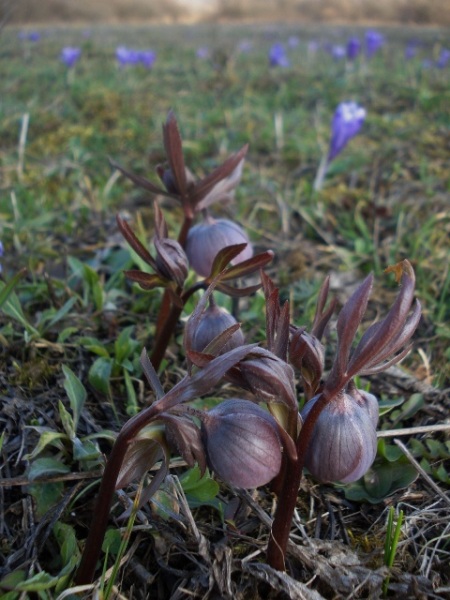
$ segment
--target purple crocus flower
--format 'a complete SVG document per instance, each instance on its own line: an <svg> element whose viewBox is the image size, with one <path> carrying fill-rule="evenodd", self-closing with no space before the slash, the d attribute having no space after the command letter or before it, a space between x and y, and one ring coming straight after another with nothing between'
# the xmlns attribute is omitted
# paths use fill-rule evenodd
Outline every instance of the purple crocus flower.
<svg viewBox="0 0 450 600"><path fill-rule="evenodd" d="M247 53L251 51L252 47L253 46L251 41L249 40L243 40L239 42L237 47L239 51L243 53Z"/></svg>
<svg viewBox="0 0 450 600"><path fill-rule="evenodd" d="M447 64L450 60L450 50L445 48L442 48L439 56L436 62L436 67L440 68L441 69L445 68Z"/></svg>
<svg viewBox="0 0 450 600"><path fill-rule="evenodd" d="M283 44L279 43L274 43L269 51L269 60L270 66L275 67L275 66L284 67L290 67L290 62L286 54Z"/></svg>
<svg viewBox="0 0 450 600"><path fill-rule="evenodd" d="M120 46L116 48L115 54L118 61L120 67L124 67L130 64L134 65L140 63L140 54L137 50L130 49L125 46Z"/></svg>
<svg viewBox="0 0 450 600"><path fill-rule="evenodd" d="M199 47L196 52L196 56L197 58L205 60L205 59L209 58L210 52L209 53L209 48L205 46L201 47Z"/></svg>
<svg viewBox="0 0 450 600"><path fill-rule="evenodd" d="M299 43L299 38L296 36L290 36L287 43L290 48L294 48L298 47Z"/></svg>
<svg viewBox="0 0 450 600"><path fill-rule="evenodd" d="M361 44L358 38L351 38L347 41L346 50L347 59L351 61L355 60L359 54L361 49Z"/></svg>
<svg viewBox="0 0 450 600"><path fill-rule="evenodd" d="M346 55L346 51L343 45L333 45L330 50L332 57L336 60L342 60Z"/></svg>
<svg viewBox="0 0 450 600"><path fill-rule="evenodd" d="M81 49L76 47L64 47L61 52L60 57L62 61L68 68L72 68L77 62L81 55Z"/></svg>
<svg viewBox="0 0 450 600"><path fill-rule="evenodd" d="M417 53L417 44L414 42L409 42L406 47L405 50L404 55L406 60L409 60L415 57Z"/></svg>
<svg viewBox="0 0 450 600"><path fill-rule="evenodd" d="M332 131L328 156L327 160L330 162L342 151L352 137L353 138L359 132L366 117L366 110L354 102L341 102L338 106L334 114L332 122Z"/></svg>
<svg viewBox="0 0 450 600"><path fill-rule="evenodd" d="M375 30L369 30L365 32L366 54L369 59L384 45L385 39L383 35L379 32Z"/></svg>
<svg viewBox="0 0 450 600"><path fill-rule="evenodd" d="M22 31L18 33L18 38L22 40L27 40L35 42L39 40L41 38L41 34L39 32L35 31L25 32L27 31Z"/></svg>
<svg viewBox="0 0 450 600"><path fill-rule="evenodd" d="M153 65L156 59L156 52L152 50L144 50L139 52L139 58L141 63L144 67L148 69L152 68Z"/></svg>

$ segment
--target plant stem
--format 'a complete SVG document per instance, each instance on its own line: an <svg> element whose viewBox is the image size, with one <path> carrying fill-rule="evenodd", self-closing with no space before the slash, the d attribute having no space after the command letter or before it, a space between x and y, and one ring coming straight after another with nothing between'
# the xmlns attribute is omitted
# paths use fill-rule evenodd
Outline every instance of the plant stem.
<svg viewBox="0 0 450 600"><path fill-rule="evenodd" d="M163 403L154 404L132 418L125 424L117 437L107 462L100 486L92 519L80 564L73 581L78 585L84 585L92 582L106 529L113 497L118 476L129 444L140 430L164 410Z"/></svg>
<svg viewBox="0 0 450 600"><path fill-rule="evenodd" d="M287 465L284 479L279 497L267 550L267 562L271 567L280 571L285 571L285 559L290 530L303 470L306 451L310 442L316 421L324 407L331 399L328 393L323 393L311 410L303 425L297 440L297 459L295 460L286 453Z"/></svg>

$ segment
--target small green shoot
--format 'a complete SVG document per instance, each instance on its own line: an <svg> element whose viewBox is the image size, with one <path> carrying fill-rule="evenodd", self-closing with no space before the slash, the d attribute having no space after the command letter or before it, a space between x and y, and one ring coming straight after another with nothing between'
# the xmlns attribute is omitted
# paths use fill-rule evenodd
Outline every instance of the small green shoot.
<svg viewBox="0 0 450 600"><path fill-rule="evenodd" d="M399 511L396 525L394 526L395 509L391 505L388 515L386 536L384 550L384 563L388 568L392 568L395 558L399 541L404 514L402 510ZM383 587L383 596L386 597L390 578L388 577L384 580Z"/></svg>

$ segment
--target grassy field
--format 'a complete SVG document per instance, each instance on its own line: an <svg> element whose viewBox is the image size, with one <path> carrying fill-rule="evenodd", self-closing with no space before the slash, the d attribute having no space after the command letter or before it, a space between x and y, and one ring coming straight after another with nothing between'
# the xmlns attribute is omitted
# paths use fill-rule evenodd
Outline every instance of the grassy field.
<svg viewBox="0 0 450 600"><path fill-rule="evenodd" d="M328 273L340 307L369 272L376 274L367 320L385 315L398 290L385 268L407 258L413 264L423 315L414 337L414 347L401 366L359 382L378 396L385 410L378 429L385 431L426 426L432 431L414 431L402 438L410 458L386 434L381 440L372 479L345 486L321 485L306 477L300 491L286 578L278 576L261 562L269 531L257 508L271 515L273 497L264 487L251 495L206 481L206 493L194 474L175 463L164 485L128 526L123 517L138 486L119 493L110 521L109 552L101 557L105 570L120 560L118 532L129 533L129 547L116 584L125 598L289 598L448 597L450 445L443 426L448 422L450 281L450 177L449 144L450 64L440 69L436 63L448 39L448 30L385 29L386 43L372 59L360 56L353 62L333 59L328 49L354 36L364 39L364 28L273 25L195 26L104 27L40 29L38 40L23 39L18 28L1 31L0 178L0 238L3 248L0 300L1 504L0 597L5 598L55 598L69 586L87 533L101 466L121 425L149 402L138 357L144 344L150 352L161 293L144 291L126 280L122 270L143 266L118 232L115 215L121 213L145 241L153 237L153 195L135 186L110 165L109 158L156 183L155 166L165 161L161 130L170 109L175 112L183 138L186 163L198 177L209 172L248 142L249 148L234 201L215 211L244 225L257 251L274 250L274 261L265 269L290 304L292 323L310 326L320 285ZM331 119L337 104L352 99L365 107L368 115L361 131L332 163L320 192L313 189L316 172L329 140ZM239 302L239 317L248 340L264 340L264 299L260 292ZM186 372L180 324L159 371L165 390ZM153 67L118 65L114 54L118 46L157 52ZM389 507L404 515L393 569L385 547ZM159 200L173 238L179 232L180 208L169 199ZM268 67L268 52L274 41L285 45L290 67ZM81 58L71 70L58 59L63 46L81 47ZM310 596L301 596L296 584L309 582ZM234 390L217 388L210 401ZM178 477L189 501L180 501ZM183 314L187 316L199 297L194 296ZM237 308L225 295L221 300L228 309ZM416 49L413 58L404 58L408 46ZM8 282L17 283L5 301ZM99 585L108 590L109 573Z"/></svg>

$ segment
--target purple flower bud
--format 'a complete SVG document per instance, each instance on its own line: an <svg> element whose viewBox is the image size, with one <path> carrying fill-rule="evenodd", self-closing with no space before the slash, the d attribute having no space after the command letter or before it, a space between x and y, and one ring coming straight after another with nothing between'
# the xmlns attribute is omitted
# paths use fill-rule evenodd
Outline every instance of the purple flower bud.
<svg viewBox="0 0 450 600"><path fill-rule="evenodd" d="M181 288L188 274L188 259L181 245L175 240L167 238L155 239L154 243L156 250L156 264L160 273L169 280L175 281Z"/></svg>
<svg viewBox="0 0 450 600"><path fill-rule="evenodd" d="M282 453L280 440L275 419L267 412L257 405L249 401L237 399L231 399L225 401L205 414L202 418L202 433L209 466L223 481L240 488L256 488L269 482L277 475L281 467Z"/></svg>
<svg viewBox="0 0 450 600"><path fill-rule="evenodd" d="M272 45L269 51L269 63L271 67L289 67L290 63L289 59L286 54L284 46L280 43L276 43Z"/></svg>
<svg viewBox="0 0 450 600"><path fill-rule="evenodd" d="M237 323L236 319L224 309L213 303L202 313L198 326L189 334L193 337L187 344L192 350L200 352L204 350L213 339L230 327ZM240 329L234 332L229 340L221 349L220 354L222 354L244 344L244 336L242 330Z"/></svg>
<svg viewBox="0 0 450 600"><path fill-rule="evenodd" d="M317 390L321 380L324 367L325 350L320 341L313 335L311 335L305 331L298 329L293 333L289 347L289 358L294 367L300 370L308 398L311 398Z"/></svg>
<svg viewBox="0 0 450 600"><path fill-rule="evenodd" d="M374 30L370 30L365 33L366 50L366 54L369 59L383 46L385 41L384 36L379 32Z"/></svg>
<svg viewBox="0 0 450 600"><path fill-rule="evenodd" d="M352 137L353 138L359 132L366 117L366 110L354 102L341 102L338 106L334 114L332 122L332 132L328 157L328 163L332 160L342 151Z"/></svg>
<svg viewBox="0 0 450 600"><path fill-rule="evenodd" d="M350 38L347 42L346 48L346 52L348 60L352 61L356 59L360 52L361 48L361 44L358 38Z"/></svg>
<svg viewBox="0 0 450 600"><path fill-rule="evenodd" d="M68 68L73 68L76 63L79 59L81 55L81 49L74 47L64 47L61 52L60 56L61 60Z"/></svg>
<svg viewBox="0 0 450 600"><path fill-rule="evenodd" d="M305 459L305 465L313 477L322 482L333 482L338 481L347 483L355 481L364 475L370 467L375 459L377 448L377 437L374 423L375 417L375 407L373 395L358 390L358 393L341 393L335 397L323 408L316 421ZM316 401L320 398L320 393L307 403L301 413L304 422Z"/></svg>
<svg viewBox="0 0 450 600"><path fill-rule="evenodd" d="M248 237L244 230L234 222L224 219L216 219L209 218L204 222L196 225L190 229L186 242L185 251L191 266L200 276L206 277L210 275L214 259L219 251L228 246L246 243L248 244L241 253L231 261L232 266L253 257L253 249Z"/></svg>

